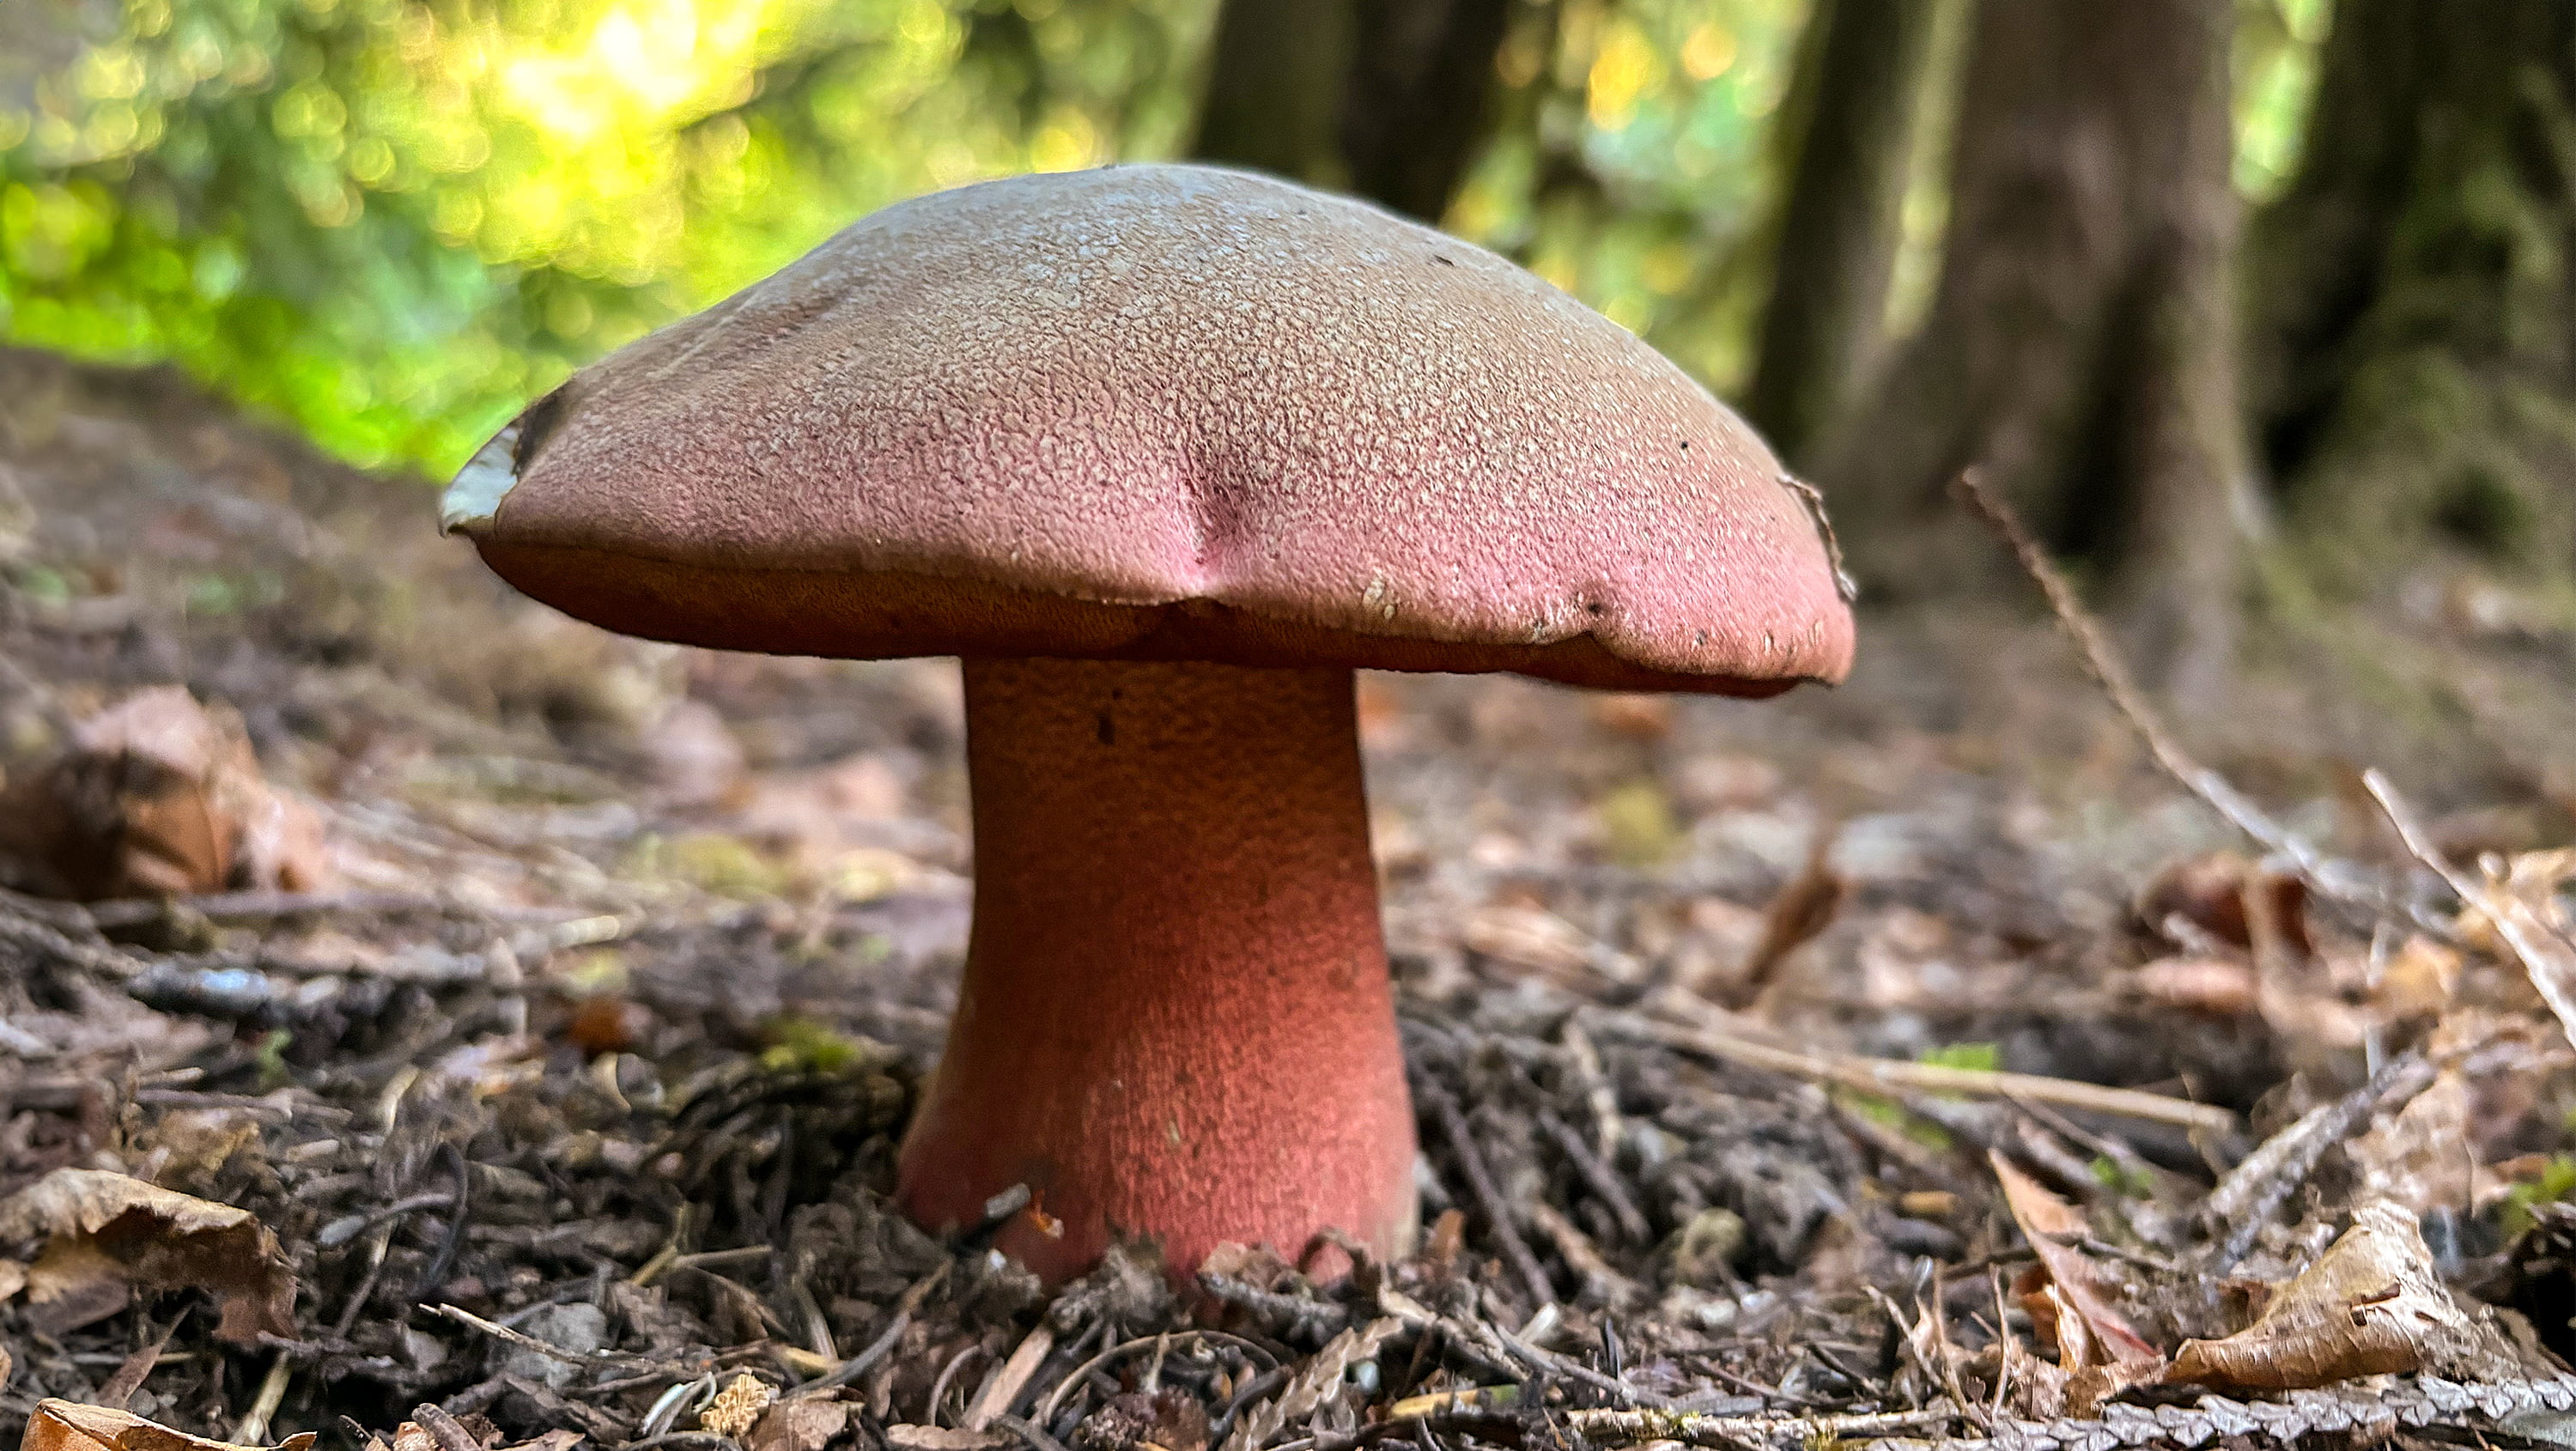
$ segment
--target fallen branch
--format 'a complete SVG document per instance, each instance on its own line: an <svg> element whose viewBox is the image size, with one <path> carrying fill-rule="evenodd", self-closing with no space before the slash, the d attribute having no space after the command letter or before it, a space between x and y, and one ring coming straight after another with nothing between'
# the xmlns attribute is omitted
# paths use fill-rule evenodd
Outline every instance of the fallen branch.
<svg viewBox="0 0 2576 1451"><path fill-rule="evenodd" d="M1685 1026L1627 1014L1603 1014L1597 1021L1614 1033L1707 1057L1872 1093L1910 1091L2035 1101L2063 1108L2228 1134L2238 1129L2235 1115L2226 1109L2147 1092L2025 1074L1926 1064L1788 1048L1705 1024Z"/></svg>

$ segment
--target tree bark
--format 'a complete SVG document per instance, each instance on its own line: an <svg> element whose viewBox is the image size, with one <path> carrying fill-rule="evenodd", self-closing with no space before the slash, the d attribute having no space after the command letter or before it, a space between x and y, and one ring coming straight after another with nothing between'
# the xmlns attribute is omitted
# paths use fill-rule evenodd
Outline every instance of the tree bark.
<svg viewBox="0 0 2576 1451"><path fill-rule="evenodd" d="M1224 0L1194 155L1360 195L1432 224L1444 213L1485 135L1495 56L1503 38L1511 0Z"/></svg>
<svg viewBox="0 0 2576 1451"><path fill-rule="evenodd" d="M1993 550L1943 498L1943 484L1960 468L1978 465L2057 550L2078 557L2101 577L2150 677L2195 696L2213 686L2229 652L2236 579L2236 514L2245 464L2235 401L2231 268L2239 217L2231 183L2230 0L2128 0L2112 6L2067 5L2061 0L1980 0L1952 161L1952 218L1932 312L1860 413L1828 447L1822 475L1863 579L1897 595L1950 593L1993 577Z"/></svg>
<svg viewBox="0 0 2576 1451"><path fill-rule="evenodd" d="M2249 394L2262 451L2299 547L2328 577L2363 586L2392 576L2431 539L2484 561L2565 573L2576 559L2576 245L2576 9L2559 0L2341 0L2326 48L2301 167L2288 190L2257 219L2249 243Z"/></svg>
<svg viewBox="0 0 2576 1451"><path fill-rule="evenodd" d="M1505 34L1510 0L1357 0L1356 33L1340 132L1352 190L1417 219L1436 224L1445 211L1483 137L1498 48Z"/></svg>
<svg viewBox="0 0 2576 1451"><path fill-rule="evenodd" d="M1346 73L1352 63L1354 0L1227 0L1220 7L1198 128L1190 153L1197 159L1259 170L1312 185L1338 189L1349 179L1339 134Z"/></svg>
<svg viewBox="0 0 2576 1451"><path fill-rule="evenodd" d="M1935 28L1939 0L1822 0L1808 21L1813 83L1800 117L1791 187L1782 215L1770 296L1762 318L1755 369L1744 403L1748 416L1793 467L1809 467L1817 444L1854 394L1880 335L1900 234L1907 165Z"/></svg>

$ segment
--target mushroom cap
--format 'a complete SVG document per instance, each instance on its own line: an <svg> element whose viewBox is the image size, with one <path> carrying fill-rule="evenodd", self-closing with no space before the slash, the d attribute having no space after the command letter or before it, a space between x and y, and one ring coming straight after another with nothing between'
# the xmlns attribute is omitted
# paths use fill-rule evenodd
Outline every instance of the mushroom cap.
<svg viewBox="0 0 2576 1451"><path fill-rule="evenodd" d="M1639 339L1502 257L1365 204L1247 173L1195 166L1143 165L1005 179L923 197L869 215L769 279L585 368L493 439L449 488L444 514L506 579L540 600L622 632L700 645L836 657L1036 656L1521 673L1610 688L1761 694L1846 673L1854 633L1820 510L1741 419Z"/></svg>

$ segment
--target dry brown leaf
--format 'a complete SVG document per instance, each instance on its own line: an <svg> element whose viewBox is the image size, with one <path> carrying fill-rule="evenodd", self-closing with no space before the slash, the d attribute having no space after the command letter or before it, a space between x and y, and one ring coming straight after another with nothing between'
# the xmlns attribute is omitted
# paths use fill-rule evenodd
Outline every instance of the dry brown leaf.
<svg viewBox="0 0 2576 1451"><path fill-rule="evenodd" d="M55 1399L40 1400L29 1420L21 1444L21 1451L265 1451L178 1431L124 1411ZM308 1451L318 1437L310 1431L297 1433L281 1442L277 1451Z"/></svg>
<svg viewBox="0 0 2576 1451"><path fill-rule="evenodd" d="M2398 1113L2377 1123L2345 1148L2360 1184L2354 1199L2391 1201L2419 1215L2438 1206L2467 1203L2479 1176L2473 1152L2472 1095L2467 1079L2455 1069L2444 1071Z"/></svg>
<svg viewBox="0 0 2576 1451"><path fill-rule="evenodd" d="M1828 826L1816 832L1803 870L1780 889L1765 909L1763 933L1739 971L1728 1005L1741 1008L1757 999L1790 954L1822 934L1832 924L1848 894L1848 882L1830 865L1830 854L1839 832Z"/></svg>
<svg viewBox="0 0 2576 1451"><path fill-rule="evenodd" d="M41 1243L41 1252L25 1272L23 1289L31 1304L83 1316L72 1323L87 1323L121 1307L133 1285L153 1290L199 1288L217 1293L223 1308L217 1335L237 1343L254 1343L262 1333L292 1338L295 1280L274 1235L247 1211L205 1201L110 1172L67 1168L54 1171L0 1204L0 1244Z"/></svg>
<svg viewBox="0 0 2576 1451"><path fill-rule="evenodd" d="M2031 1284L2024 1292L2025 1306L2036 1321L2053 1330L2062 1367L2071 1372L2117 1366L2162 1365L2162 1353L2142 1338L2104 1297L2099 1268L2069 1241L2090 1233L2090 1225L2079 1210L1995 1153L1989 1159L2012 1212L2038 1257L2045 1282Z"/></svg>
<svg viewBox="0 0 2576 1451"><path fill-rule="evenodd" d="M216 892L232 888L311 890L324 886L329 875L320 822L308 808L273 789L263 778L245 732L232 712L206 710L181 686L147 689L81 723L66 753L0 791L0 854L8 874L29 891L78 900Z"/></svg>
<svg viewBox="0 0 2576 1451"><path fill-rule="evenodd" d="M807 1396L771 1405L741 1440L747 1451L819 1451L846 1429L859 1407L847 1402Z"/></svg>
<svg viewBox="0 0 2576 1451"><path fill-rule="evenodd" d="M2274 926L2302 957L2314 952L2314 942L2305 924L2306 887L2295 875L2267 871L2237 852L2221 851L2168 863L2141 891L2133 908L2147 927L2163 933L2169 919L2177 916L2221 942L2241 948L2254 946L2254 925L2248 918L2248 889L2259 890Z"/></svg>
<svg viewBox="0 0 2576 1451"><path fill-rule="evenodd" d="M2357 1210L2353 1225L2310 1268L2273 1293L2257 1321L2245 1330L2218 1341L2187 1340L2176 1354L2168 1380L2260 1389L2310 1388L2371 1374L2391 1374L2454 1366L2475 1357L2482 1343L2477 1328L2438 1281L2413 1214L2384 1200Z"/></svg>

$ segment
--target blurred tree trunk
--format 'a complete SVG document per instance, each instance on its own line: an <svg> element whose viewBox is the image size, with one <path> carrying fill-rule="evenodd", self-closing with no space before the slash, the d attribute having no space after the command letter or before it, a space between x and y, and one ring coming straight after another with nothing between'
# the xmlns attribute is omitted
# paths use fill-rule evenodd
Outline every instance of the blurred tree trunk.
<svg viewBox="0 0 2576 1451"><path fill-rule="evenodd" d="M1744 401L1747 414L1793 467L1807 467L1828 426L1846 407L1878 341L1899 242L1909 156L1934 34L1939 0L1819 0L1803 36L1792 182L1780 224L1771 292L1762 318L1754 374Z"/></svg>
<svg viewBox="0 0 2576 1451"><path fill-rule="evenodd" d="M1438 223L1484 136L1497 50L1505 34L1511 0L1357 0L1356 33L1340 134L1352 190L1417 219Z"/></svg>
<svg viewBox="0 0 2576 1451"><path fill-rule="evenodd" d="M1225 0L1219 16L1194 157L1260 169L1318 186L1348 190L1427 222L1439 221L1483 138L1496 53L1503 37L1510 0Z"/></svg>
<svg viewBox="0 0 2576 1451"><path fill-rule="evenodd" d="M2258 439L2291 526L2316 561L2349 583L2366 583L2434 539L2493 561L2564 571L2576 563L2576 248L2576 8L2561 0L2339 0L2299 171L2286 193L2257 218L2248 240L2249 392Z"/></svg>
<svg viewBox="0 0 2576 1451"><path fill-rule="evenodd" d="M1943 268L1930 315L1851 423L1837 430L1820 471L1864 579L1901 596L1934 594L1990 584L2002 558L1943 496L1949 476L1977 464L2052 546L2102 578L2145 674L2190 697L2204 697L2226 668L2235 606L2237 509L2244 464L2236 389L2232 265L2236 234L2229 55L2234 0L2128 0L2098 7L2053 0L1979 0L1957 127Z"/></svg>
<svg viewBox="0 0 2576 1451"><path fill-rule="evenodd" d="M1197 133L1190 150L1194 158L1255 169L1318 186L1338 188L1346 184L1348 168L1341 155L1340 116L1346 73L1352 63L1353 0L1225 0L1219 11Z"/></svg>

